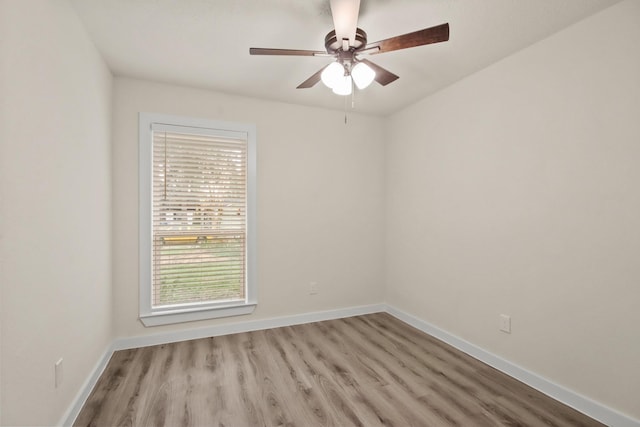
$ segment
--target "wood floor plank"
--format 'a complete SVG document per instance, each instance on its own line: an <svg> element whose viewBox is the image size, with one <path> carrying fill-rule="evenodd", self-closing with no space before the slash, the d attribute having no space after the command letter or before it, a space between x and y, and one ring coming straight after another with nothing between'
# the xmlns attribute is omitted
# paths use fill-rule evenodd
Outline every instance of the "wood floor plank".
<svg viewBox="0 0 640 427"><path fill-rule="evenodd" d="M389 326L394 332L388 335L394 339L394 334L398 334L403 339L397 342L401 350L400 354L410 355L412 360L421 364L414 373L418 377L420 368L425 369L433 369L432 373L440 373L457 389L464 391L466 395L476 396L476 402L480 404L485 413L496 415L508 425L516 422L522 422L528 425L572 425L570 416L568 424L554 416L554 412L546 408L542 412L532 401L541 398L547 402L547 397L525 385L512 379L491 367L482 363L444 343L431 337L427 340L412 341L412 336L423 337L423 332L404 326L397 330L397 323L391 322ZM382 333L387 326L378 321L373 323ZM483 396L488 396L488 401L483 400ZM493 401L499 401L500 405L495 405Z"/></svg>
<svg viewBox="0 0 640 427"><path fill-rule="evenodd" d="M594 427L603 425L385 313L368 315L121 351L115 353L75 421L74 426L423 426L505 426Z"/></svg>
<svg viewBox="0 0 640 427"><path fill-rule="evenodd" d="M290 392L294 402L301 398L305 401L306 405L298 405L306 414L305 419L312 419L316 425L325 426L338 425L338 420L334 417L334 413L328 410L330 403L324 393L320 392L313 378L313 374L308 366L297 363L304 355L304 351L294 345L295 341L287 328L283 328L280 335L271 330L265 331L265 340L272 345L266 345L268 357L276 363L278 371L282 373L294 387Z"/></svg>

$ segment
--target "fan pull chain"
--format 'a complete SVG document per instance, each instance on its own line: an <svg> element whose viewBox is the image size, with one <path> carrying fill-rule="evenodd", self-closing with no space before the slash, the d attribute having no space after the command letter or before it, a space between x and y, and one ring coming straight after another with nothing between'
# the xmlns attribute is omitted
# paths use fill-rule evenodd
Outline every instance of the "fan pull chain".
<svg viewBox="0 0 640 427"><path fill-rule="evenodd" d="M356 98L355 100L356 94L356 89L354 83L352 79L352 85L351 102L351 108L353 109L355 108L355 104Z"/></svg>
<svg viewBox="0 0 640 427"><path fill-rule="evenodd" d="M347 96L344 96L344 123L346 126L347 122Z"/></svg>
<svg viewBox="0 0 640 427"><path fill-rule="evenodd" d="M351 94L351 109L355 109L355 95L356 89L353 80L351 82L352 87ZM347 123L347 96L345 96L344 99L344 109L345 115L344 120L345 126Z"/></svg>

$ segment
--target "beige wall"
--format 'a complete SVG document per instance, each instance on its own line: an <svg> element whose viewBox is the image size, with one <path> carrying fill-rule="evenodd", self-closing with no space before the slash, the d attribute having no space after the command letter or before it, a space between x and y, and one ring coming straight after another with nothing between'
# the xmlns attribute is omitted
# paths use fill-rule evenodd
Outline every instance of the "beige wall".
<svg viewBox="0 0 640 427"><path fill-rule="evenodd" d="M384 169L382 124L377 119L350 113L348 126L344 124L344 113L227 95L211 91L118 78L115 82L113 144L113 231L114 261L113 268L114 314L113 318L116 337L131 337L248 320L252 320L369 304L382 302L383 260ZM251 123L257 125L258 177L257 209L258 269L258 306L253 315L168 326L145 328L138 319L138 117L140 111ZM320 292L316 295L308 295L310 281L319 282Z"/></svg>
<svg viewBox="0 0 640 427"><path fill-rule="evenodd" d="M111 75L67 2L55 0L1 0L0 5L0 146L0 275L1 297L1 425L52 425L58 422L111 342L110 177ZM54 388L54 364L61 356L63 360L64 379L60 388Z"/></svg>
<svg viewBox="0 0 640 427"><path fill-rule="evenodd" d="M128 337L369 304L385 301L566 387L638 418L640 341L638 337L639 313L640 183L640 63L636 43L640 38L640 3L626 1L482 71L385 120L351 113L348 126L343 125L343 113L226 95L222 93L120 78L113 80L66 0L0 0L0 357L0 425L53 424L61 418L113 337ZM258 308L251 316L146 328L138 321L138 166L137 113L141 111L255 123L258 131ZM499 313L513 316L513 332L510 336L497 331ZM64 357L64 384L53 388L53 363ZM320 283L319 295L307 294L310 280Z"/></svg>
<svg viewBox="0 0 640 427"><path fill-rule="evenodd" d="M386 300L393 305L557 383L640 419L640 337L640 130L640 1L627 0L520 52L392 116L388 123L389 143L387 147ZM511 336L498 331L498 315L511 314L513 330Z"/></svg>

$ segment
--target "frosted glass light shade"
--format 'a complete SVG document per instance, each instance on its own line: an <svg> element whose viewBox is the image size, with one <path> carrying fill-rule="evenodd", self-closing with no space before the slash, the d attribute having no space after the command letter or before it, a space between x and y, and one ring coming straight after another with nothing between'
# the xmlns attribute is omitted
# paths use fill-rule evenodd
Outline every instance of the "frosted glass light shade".
<svg viewBox="0 0 640 427"><path fill-rule="evenodd" d="M352 80L351 76L347 75L342 78L337 85L333 87L333 92L338 95L350 95L352 92Z"/></svg>
<svg viewBox="0 0 640 427"><path fill-rule="evenodd" d="M370 85L374 79L376 74L374 70L366 64L362 62L358 62L353 68L351 72L351 75L358 89L364 89Z"/></svg>
<svg viewBox="0 0 640 427"><path fill-rule="evenodd" d="M332 89L337 85L343 80L345 72L343 65L337 62L333 62L322 71L321 75L321 79L324 84L328 87Z"/></svg>

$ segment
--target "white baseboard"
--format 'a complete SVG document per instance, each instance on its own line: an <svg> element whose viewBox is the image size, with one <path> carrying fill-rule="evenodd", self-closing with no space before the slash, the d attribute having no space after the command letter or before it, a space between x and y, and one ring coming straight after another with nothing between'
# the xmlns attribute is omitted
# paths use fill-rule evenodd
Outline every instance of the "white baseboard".
<svg viewBox="0 0 640 427"><path fill-rule="evenodd" d="M544 378L422 320L387 304L377 304L332 310L241 322L174 332L159 333L151 335L116 339L107 349L58 425L69 426L74 422L82 407L106 366L114 351L195 339L281 327L381 312L386 312L400 320L452 346L563 403L611 427L640 427L640 421L634 419Z"/></svg>
<svg viewBox="0 0 640 427"><path fill-rule="evenodd" d="M314 322L348 317L385 311L386 305L382 304L360 306L324 311L299 314L286 316L232 323L172 332L161 333L150 335L117 339L114 343L114 349L119 350L149 346L202 338L254 331Z"/></svg>
<svg viewBox="0 0 640 427"><path fill-rule="evenodd" d="M79 413L101 375L106 367L114 351L113 343L108 346L103 355L94 368L69 407L57 424L61 426L72 426Z"/></svg>
<svg viewBox="0 0 640 427"><path fill-rule="evenodd" d="M520 381L564 404L573 408L611 427L640 427L640 421L636 420L553 382L545 378L487 351L429 323L387 304L385 311L400 320L438 339Z"/></svg>

